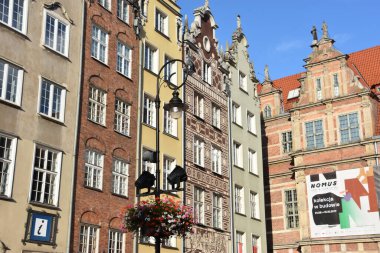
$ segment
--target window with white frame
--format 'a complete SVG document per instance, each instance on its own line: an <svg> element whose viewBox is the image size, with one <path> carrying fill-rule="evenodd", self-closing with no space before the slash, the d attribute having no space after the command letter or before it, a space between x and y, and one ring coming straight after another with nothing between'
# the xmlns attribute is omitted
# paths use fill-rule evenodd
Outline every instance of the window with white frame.
<svg viewBox="0 0 380 253"><path fill-rule="evenodd" d="M145 58L144 65L145 69L149 70L155 73L158 71L158 50L150 45L146 43L145 46Z"/></svg>
<svg viewBox="0 0 380 253"><path fill-rule="evenodd" d="M17 105L21 105L21 96L22 88L23 76L24 70L14 65L0 59L0 99Z"/></svg>
<svg viewBox="0 0 380 253"><path fill-rule="evenodd" d="M250 210L251 218L260 219L259 206L259 195L256 193L251 191L250 194Z"/></svg>
<svg viewBox="0 0 380 253"><path fill-rule="evenodd" d="M55 206L58 204L60 175L61 167L62 152L59 152L36 144L35 150L31 192L31 196L30 200L33 202L37 202Z"/></svg>
<svg viewBox="0 0 380 253"><path fill-rule="evenodd" d="M3 23L8 26L25 34L26 32L27 13L28 5L28 0L1 0L0 3L0 22Z"/></svg>
<svg viewBox="0 0 380 253"><path fill-rule="evenodd" d="M117 98L115 100L115 115L114 126L114 130L124 135L129 136L130 124L130 108L131 106L127 103Z"/></svg>
<svg viewBox="0 0 380 253"><path fill-rule="evenodd" d="M200 138L195 136L194 139L194 162L195 164L203 167L204 165L204 145L205 145L203 140Z"/></svg>
<svg viewBox="0 0 380 253"><path fill-rule="evenodd" d="M203 81L204 81L209 84L213 83L212 82L212 72L210 64L209 64L205 62L203 62L203 68L202 77Z"/></svg>
<svg viewBox="0 0 380 253"><path fill-rule="evenodd" d="M245 213L244 200L244 188L240 186L236 185L235 186L235 212L238 213L243 214Z"/></svg>
<svg viewBox="0 0 380 253"><path fill-rule="evenodd" d="M233 144L233 163L234 165L242 168L243 166L243 159L242 146L241 144L234 141Z"/></svg>
<svg viewBox="0 0 380 253"><path fill-rule="evenodd" d="M257 152L251 149L249 149L248 152L248 164L249 172L254 174L257 175L258 173L258 165L257 156Z"/></svg>
<svg viewBox="0 0 380 253"><path fill-rule="evenodd" d="M316 96L317 100L321 100L322 98L322 87L321 80L322 79L318 78L316 80Z"/></svg>
<svg viewBox="0 0 380 253"><path fill-rule="evenodd" d="M111 229L109 230L108 247L108 253L124 253L125 251L125 234L117 230L113 230Z"/></svg>
<svg viewBox="0 0 380 253"><path fill-rule="evenodd" d="M213 226L216 228L222 229L222 196L219 195L214 193L213 196Z"/></svg>
<svg viewBox="0 0 380 253"><path fill-rule="evenodd" d="M222 155L221 150L213 146L212 145L211 152L211 157L212 167L212 171L216 173L221 174Z"/></svg>
<svg viewBox="0 0 380 253"><path fill-rule="evenodd" d="M152 97L151 97L146 94L144 94L144 106L143 117L143 121L144 123L153 127L156 127L156 112L155 103Z"/></svg>
<svg viewBox="0 0 380 253"><path fill-rule="evenodd" d="M157 31L167 36L168 34L168 16L160 10L156 9L156 13L155 26L156 31Z"/></svg>
<svg viewBox="0 0 380 253"><path fill-rule="evenodd" d="M170 236L169 238L165 239L164 238L162 242L163 246L168 247L174 248L177 247L177 237L175 236Z"/></svg>
<svg viewBox="0 0 380 253"><path fill-rule="evenodd" d="M177 137L177 124L178 120L173 118L169 110L164 110L164 132L170 135Z"/></svg>
<svg viewBox="0 0 380 253"><path fill-rule="evenodd" d="M197 223L204 224L204 190L200 188L196 187L194 187L194 210L193 208L194 214L194 222Z"/></svg>
<svg viewBox="0 0 380 253"><path fill-rule="evenodd" d="M286 132L282 133L282 141L283 153L288 153L292 151L292 132L290 131L288 132Z"/></svg>
<svg viewBox="0 0 380 253"><path fill-rule="evenodd" d="M148 14L148 3L147 1L149 0L140 0L140 2L141 14L146 18Z"/></svg>
<svg viewBox="0 0 380 253"><path fill-rule="evenodd" d="M253 252L251 253L257 253L261 252L261 240L259 236L253 235L252 236L252 248Z"/></svg>
<svg viewBox="0 0 380 253"><path fill-rule="evenodd" d="M212 106L212 125L218 128L220 128L220 107L219 107L214 104Z"/></svg>
<svg viewBox="0 0 380 253"><path fill-rule="evenodd" d="M176 163L175 159L169 158L171 157L164 156L163 163L163 188L164 190L168 190L171 189L171 186L169 186L169 181L168 183L167 177L174 169L176 165Z"/></svg>
<svg viewBox="0 0 380 253"><path fill-rule="evenodd" d="M306 131L306 133L307 149L323 148L324 147L323 134L322 120L318 120L314 121L305 123Z"/></svg>
<svg viewBox="0 0 380 253"><path fill-rule="evenodd" d="M339 96L339 85L338 74L333 74L333 83L334 95L335 97Z"/></svg>
<svg viewBox="0 0 380 253"><path fill-rule="evenodd" d="M99 4L108 10L111 10L111 0L98 0Z"/></svg>
<svg viewBox="0 0 380 253"><path fill-rule="evenodd" d="M166 80L173 84L177 85L177 63L175 62L167 63L169 62L173 59L169 58L171 57L165 56L165 64L166 64L164 68L164 80Z"/></svg>
<svg viewBox="0 0 380 253"><path fill-rule="evenodd" d="M15 155L16 151L17 139L0 133L0 196L11 197L12 188L14 171L15 165Z"/></svg>
<svg viewBox="0 0 380 253"><path fill-rule="evenodd" d="M60 18L55 14L44 9L44 17L45 21L44 28L45 29L44 34L44 45L49 48L63 55L67 56L68 54L70 26L67 22Z"/></svg>
<svg viewBox="0 0 380 253"><path fill-rule="evenodd" d="M64 121L65 103L66 89L54 83L42 78L40 88L40 94L39 113L63 122Z"/></svg>
<svg viewBox="0 0 380 253"><path fill-rule="evenodd" d="M247 126L248 130L250 133L257 134L256 125L256 119L254 114L250 112L247 112Z"/></svg>
<svg viewBox="0 0 380 253"><path fill-rule="evenodd" d="M117 17L123 21L127 23L129 23L129 8L128 1L124 0L117 0Z"/></svg>
<svg viewBox="0 0 380 253"><path fill-rule="evenodd" d="M239 86L242 90L247 91L247 76L241 72L239 72Z"/></svg>
<svg viewBox="0 0 380 253"><path fill-rule="evenodd" d="M142 171L147 171L154 175L155 177L156 173L156 164L154 163L152 163L148 161L142 161ZM152 151L145 148L143 148L143 150L142 154L147 151L151 152ZM156 181L155 179L153 187L155 187L156 183Z"/></svg>
<svg viewBox="0 0 380 253"><path fill-rule="evenodd" d="M155 242L155 238L152 236L145 236L141 235L140 238L140 243L147 244L154 244Z"/></svg>
<svg viewBox="0 0 380 253"><path fill-rule="evenodd" d="M339 117L340 129L341 144L357 141L360 139L359 134L359 130L358 113L354 112L356 113L345 114L347 115L340 115Z"/></svg>
<svg viewBox="0 0 380 253"><path fill-rule="evenodd" d="M265 118L269 118L272 117L272 113L271 108L269 105L266 105L264 109L264 113L263 117Z"/></svg>
<svg viewBox="0 0 380 253"><path fill-rule="evenodd" d="M104 155L98 152L91 150L86 150L85 165L85 174L84 178L85 182L85 186L102 190L103 173L104 161Z"/></svg>
<svg viewBox="0 0 380 253"><path fill-rule="evenodd" d="M241 116L241 106L234 102L233 101L232 108L232 118L233 122L239 125L243 124L242 123Z"/></svg>
<svg viewBox="0 0 380 253"><path fill-rule="evenodd" d="M246 253L245 244L245 234L244 232L236 231L236 253Z"/></svg>
<svg viewBox="0 0 380 253"><path fill-rule="evenodd" d="M298 204L297 206L297 194L296 189L289 189L284 192L285 194L285 208L286 214L285 212L286 218L287 228L295 228L299 227Z"/></svg>
<svg viewBox="0 0 380 253"><path fill-rule="evenodd" d="M119 159L114 158L113 160L112 175L112 193L113 193L124 196L128 196L128 186L129 168L129 164Z"/></svg>
<svg viewBox="0 0 380 253"><path fill-rule="evenodd" d="M107 64L108 58L108 33L99 27L95 25L92 25L92 37L91 52L91 56L104 63Z"/></svg>
<svg viewBox="0 0 380 253"><path fill-rule="evenodd" d="M194 93L194 114L199 117L203 119L204 117L204 97L197 93Z"/></svg>
<svg viewBox="0 0 380 253"><path fill-rule="evenodd" d="M126 45L125 44L118 41L117 44L117 71L123 75L128 77L131 78L131 67L132 57L131 59L132 50Z"/></svg>
<svg viewBox="0 0 380 253"><path fill-rule="evenodd" d="M99 230L98 226L84 224L80 226L80 238L79 249L79 253L97 253L98 251Z"/></svg>
<svg viewBox="0 0 380 253"><path fill-rule="evenodd" d="M107 94L103 91L93 86L90 86L89 95L89 104L88 115L88 119L99 124L104 125L105 125L106 113L106 100Z"/></svg>

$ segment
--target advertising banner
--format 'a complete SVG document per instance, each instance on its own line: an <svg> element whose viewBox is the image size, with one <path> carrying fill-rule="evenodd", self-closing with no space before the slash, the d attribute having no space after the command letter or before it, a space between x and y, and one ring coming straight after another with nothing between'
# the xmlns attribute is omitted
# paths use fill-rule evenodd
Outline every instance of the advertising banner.
<svg viewBox="0 0 380 253"><path fill-rule="evenodd" d="M307 176L308 203L309 207L309 215L311 234L311 238L359 235L374 234L380 234L380 222L379 213L373 168L367 167L313 175Z"/></svg>

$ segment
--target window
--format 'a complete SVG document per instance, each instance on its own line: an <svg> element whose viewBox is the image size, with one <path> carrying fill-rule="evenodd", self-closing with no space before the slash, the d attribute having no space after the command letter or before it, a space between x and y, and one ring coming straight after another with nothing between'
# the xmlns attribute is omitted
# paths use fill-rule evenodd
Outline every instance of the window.
<svg viewBox="0 0 380 253"><path fill-rule="evenodd" d="M221 169L222 159L221 150L213 146L212 145L211 151L212 167L212 171L216 173L221 174Z"/></svg>
<svg viewBox="0 0 380 253"><path fill-rule="evenodd" d="M211 71L211 67L208 63L204 62L203 63L203 71L202 75L203 74L202 78L206 83L211 84L212 82L212 78L211 80L212 75Z"/></svg>
<svg viewBox="0 0 380 253"><path fill-rule="evenodd" d="M115 115L114 126L114 130L122 134L127 136L129 135L130 123L130 105L125 102L120 100L116 98L115 101Z"/></svg>
<svg viewBox="0 0 380 253"><path fill-rule="evenodd" d="M238 213L243 214L245 213L244 202L244 189L242 187L235 185L235 212Z"/></svg>
<svg viewBox="0 0 380 253"><path fill-rule="evenodd" d="M296 189L285 190L285 202L286 214L286 218L287 228L297 228L299 225L298 206L297 205L297 196Z"/></svg>
<svg viewBox="0 0 380 253"><path fill-rule="evenodd" d="M165 65L166 63L164 70L164 80L168 81L171 83L176 85L177 83L177 73L176 75L177 70L177 66L176 62L174 62L168 63L168 62L172 60L170 57L166 56L165 57ZM166 64L167 62L168 64Z"/></svg>
<svg viewBox="0 0 380 253"><path fill-rule="evenodd" d="M245 233L237 231L236 232L236 253L245 253L246 249L245 248Z"/></svg>
<svg viewBox="0 0 380 253"><path fill-rule="evenodd" d="M247 79L246 75L241 72L239 72L239 87L245 91L247 91Z"/></svg>
<svg viewBox="0 0 380 253"><path fill-rule="evenodd" d="M358 117L358 113L350 113L352 114L343 115L339 116L340 130L341 143L347 143L357 141L360 139L359 136L359 128Z"/></svg>
<svg viewBox="0 0 380 253"><path fill-rule="evenodd" d="M264 116L263 114L264 118L268 118L272 117L271 107L268 105L266 105L264 109Z"/></svg>
<svg viewBox="0 0 380 253"><path fill-rule="evenodd" d="M283 153L288 153L292 151L292 132L290 131L288 132L282 133L282 141Z"/></svg>
<svg viewBox="0 0 380 253"><path fill-rule="evenodd" d="M254 174L257 175L258 173L257 156L257 152L253 150L249 149L248 152L248 162L249 172Z"/></svg>
<svg viewBox="0 0 380 253"><path fill-rule="evenodd" d="M105 8L109 10L111 9L111 0L99 0L99 4Z"/></svg>
<svg viewBox="0 0 380 253"><path fill-rule="evenodd" d="M140 243L147 244L155 244L155 238L151 236L141 236L140 239Z"/></svg>
<svg viewBox="0 0 380 253"><path fill-rule="evenodd" d="M257 193L251 192L250 193L250 210L251 218L260 219L259 208L259 195Z"/></svg>
<svg viewBox="0 0 380 253"><path fill-rule="evenodd" d="M156 112L155 103L151 97L145 94L144 95L144 105L143 118L143 122L153 127L156 127Z"/></svg>
<svg viewBox="0 0 380 253"><path fill-rule="evenodd" d="M176 165L176 161L174 159L164 156L163 163L163 188L164 190L168 190L171 188L167 180L167 176L173 171Z"/></svg>
<svg viewBox="0 0 380 253"><path fill-rule="evenodd" d="M194 114L199 117L203 119L204 117L204 98L200 95L196 93L194 93Z"/></svg>
<svg viewBox="0 0 380 253"><path fill-rule="evenodd" d="M252 236L252 253L260 253L261 251L261 241L259 236L253 235Z"/></svg>
<svg viewBox="0 0 380 253"><path fill-rule="evenodd" d="M88 225L81 225L80 230L80 237L79 252L82 253L97 253L98 251L98 236L99 238L98 232L99 234L98 229L96 226Z"/></svg>
<svg viewBox="0 0 380 253"><path fill-rule="evenodd" d="M151 46L147 44L145 44L145 58L144 65L145 69L149 70L155 73L159 70L157 68L158 62L157 64L158 59L157 54L158 56L158 52L157 49L156 49Z"/></svg>
<svg viewBox="0 0 380 253"><path fill-rule="evenodd" d="M176 236L170 236L169 238L165 239L162 240L162 242L163 246L167 247L171 247L173 248L177 247L177 240Z"/></svg>
<svg viewBox="0 0 380 253"><path fill-rule="evenodd" d="M322 93L321 80L322 79L318 78L316 80L316 92L317 100L321 100L322 98Z"/></svg>
<svg viewBox="0 0 380 253"><path fill-rule="evenodd" d="M35 146L34 162L33 173L31 195L31 202L38 202L51 205L57 205L58 203L59 188L61 164L62 153L60 152L54 151L42 146Z"/></svg>
<svg viewBox="0 0 380 253"><path fill-rule="evenodd" d="M234 165L242 168L243 166L243 162L242 145L240 143L234 142L233 145L233 159Z"/></svg>
<svg viewBox="0 0 380 253"><path fill-rule="evenodd" d="M112 178L112 193L113 193L124 196L128 196L128 184L129 168L129 164L118 159L113 158Z"/></svg>
<svg viewBox="0 0 380 253"><path fill-rule="evenodd" d="M204 165L204 141L201 139L197 137L194 137L194 162L195 164L203 167Z"/></svg>
<svg viewBox="0 0 380 253"><path fill-rule="evenodd" d="M63 122L64 120L65 102L66 90L63 88L45 79L42 79L40 89L40 98L39 113Z"/></svg>
<svg viewBox="0 0 380 253"><path fill-rule="evenodd" d="M108 56L107 57L108 47L108 33L107 33L96 25L92 25L92 39L91 52L91 56L104 63L107 64Z"/></svg>
<svg viewBox="0 0 380 253"><path fill-rule="evenodd" d="M194 187L194 222L197 223L204 224L204 190L200 189L201 188Z"/></svg>
<svg viewBox="0 0 380 253"><path fill-rule="evenodd" d="M0 59L0 99L20 106L21 101L21 97L23 77L23 70L16 66L4 61Z"/></svg>
<svg viewBox="0 0 380 253"><path fill-rule="evenodd" d="M243 124L242 123L241 118L241 106L237 104L234 102L233 101L232 108L232 118L233 122L239 125Z"/></svg>
<svg viewBox="0 0 380 253"><path fill-rule="evenodd" d="M127 23L129 23L129 11L128 2L125 0L117 0L117 17L123 21Z"/></svg>
<svg viewBox="0 0 380 253"><path fill-rule="evenodd" d="M132 50L129 47L122 43L118 41L117 44L117 71L127 77L131 78L131 54Z"/></svg>
<svg viewBox="0 0 380 253"><path fill-rule="evenodd" d="M125 252L125 248L124 235L122 232L114 230L109 230L108 252L109 253L123 253Z"/></svg>
<svg viewBox="0 0 380 253"><path fill-rule="evenodd" d="M171 135L176 137L177 135L177 122L178 120L173 118L171 115L169 110L164 110L164 132Z"/></svg>
<svg viewBox="0 0 380 253"><path fill-rule="evenodd" d="M146 18L148 13L147 11L148 7L148 3L146 2L149 0L140 0L140 2L141 14Z"/></svg>
<svg viewBox="0 0 380 253"><path fill-rule="evenodd" d="M85 186L86 186L102 190L103 172L104 160L104 156L101 154L95 151L90 150L86 150L85 165L85 177L84 175L85 182Z"/></svg>
<svg viewBox="0 0 380 253"><path fill-rule="evenodd" d="M51 12L47 12L45 9L44 14L45 18L45 22L44 29L45 29L44 36L44 44L45 46L66 56L68 55L69 35L69 28L70 26L56 15Z"/></svg>
<svg viewBox="0 0 380 253"><path fill-rule="evenodd" d="M89 104L88 119L94 122L98 123L102 125L105 125L106 112L106 96L107 96L105 92L99 89L92 86L90 86L89 97Z"/></svg>
<svg viewBox="0 0 380 253"><path fill-rule="evenodd" d="M323 135L322 120L317 120L311 122L305 123L306 129L306 135L307 145L307 149L311 149L320 148L324 147Z"/></svg>
<svg viewBox="0 0 380 253"><path fill-rule="evenodd" d="M220 195L214 194L213 195L213 226L217 228L222 229L222 198Z"/></svg>
<svg viewBox="0 0 380 253"><path fill-rule="evenodd" d="M335 97L339 96L339 87L338 74L334 74L333 77L333 81L334 95Z"/></svg>
<svg viewBox="0 0 380 253"><path fill-rule="evenodd" d="M16 151L17 139L6 135L0 134L0 196L11 197L13 178L15 163L15 157Z"/></svg>
<svg viewBox="0 0 380 253"><path fill-rule="evenodd" d="M218 128L220 128L220 108L217 106L213 104L212 107L212 125Z"/></svg>
<svg viewBox="0 0 380 253"><path fill-rule="evenodd" d="M155 27L156 31L158 31L163 34L168 35L168 19L167 15L160 11L156 9L156 20Z"/></svg>
<svg viewBox="0 0 380 253"><path fill-rule="evenodd" d="M247 112L247 127L249 132L255 134L257 134L256 126L256 122L255 115L249 112Z"/></svg>
<svg viewBox="0 0 380 253"><path fill-rule="evenodd" d="M8 26L13 28L23 33L26 33L27 11L27 6L28 0L1 0L0 3L0 21Z"/></svg>

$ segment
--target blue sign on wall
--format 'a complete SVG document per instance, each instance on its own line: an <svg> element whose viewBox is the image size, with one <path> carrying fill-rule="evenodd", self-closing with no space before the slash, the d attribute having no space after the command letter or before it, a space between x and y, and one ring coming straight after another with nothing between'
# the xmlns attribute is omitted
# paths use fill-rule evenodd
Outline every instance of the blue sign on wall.
<svg viewBox="0 0 380 253"><path fill-rule="evenodd" d="M25 238L24 242L29 242L41 244L46 244L55 245L56 234L57 226L57 215L41 212L36 211L29 209L28 212L27 230L26 228Z"/></svg>

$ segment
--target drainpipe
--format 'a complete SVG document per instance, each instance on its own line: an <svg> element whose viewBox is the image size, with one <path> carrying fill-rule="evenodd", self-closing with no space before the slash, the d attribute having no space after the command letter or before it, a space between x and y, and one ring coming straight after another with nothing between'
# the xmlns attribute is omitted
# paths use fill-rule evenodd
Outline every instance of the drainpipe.
<svg viewBox="0 0 380 253"><path fill-rule="evenodd" d="M233 169L232 162L232 132L231 123L232 115L231 117L232 107L232 103L231 96L232 95L228 94L228 136L229 134L228 142L229 146L228 153L229 165L230 171L229 169L230 175L229 185L230 191L230 216L231 234L232 248L232 252L235 252L235 242L234 223L234 206L233 201L234 197L233 192L233 176L232 167Z"/></svg>

